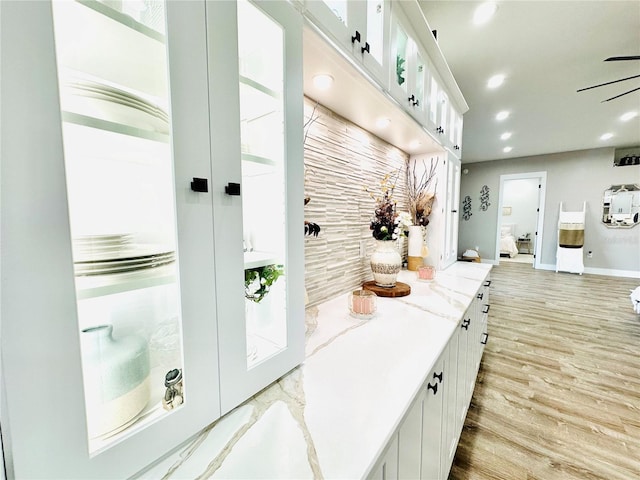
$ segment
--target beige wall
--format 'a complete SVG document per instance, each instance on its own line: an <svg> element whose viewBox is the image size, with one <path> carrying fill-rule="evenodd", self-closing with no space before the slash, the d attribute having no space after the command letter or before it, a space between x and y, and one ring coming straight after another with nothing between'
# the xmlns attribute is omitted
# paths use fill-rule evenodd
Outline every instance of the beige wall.
<svg viewBox="0 0 640 480"><path fill-rule="evenodd" d="M407 154L318 104L314 115L318 119L308 127L305 144L305 195L312 198L305 208L305 220L317 223L322 229L318 237L305 236L305 285L311 306L358 287L364 282L372 278L368 259L373 250L374 242L369 229L369 222L374 210L374 202L362 187L378 187L381 179L387 173L403 169L408 159ZM395 196L399 209L406 210L404 196L405 189L404 172L401 171ZM315 102L305 98L305 122L311 117ZM361 242L364 248L364 258L360 258Z"/></svg>

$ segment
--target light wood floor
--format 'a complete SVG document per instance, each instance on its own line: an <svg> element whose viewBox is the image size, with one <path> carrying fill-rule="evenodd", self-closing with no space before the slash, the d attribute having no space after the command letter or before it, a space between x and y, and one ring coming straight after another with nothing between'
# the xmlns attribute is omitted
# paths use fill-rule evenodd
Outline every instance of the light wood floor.
<svg viewBox="0 0 640 480"><path fill-rule="evenodd" d="M633 312L629 295L631 289L640 285L640 280L592 275L580 275L534 270L530 264L502 263L492 270L488 341L472 401L449 479L470 480L474 479L543 480L640 479L640 316Z"/></svg>

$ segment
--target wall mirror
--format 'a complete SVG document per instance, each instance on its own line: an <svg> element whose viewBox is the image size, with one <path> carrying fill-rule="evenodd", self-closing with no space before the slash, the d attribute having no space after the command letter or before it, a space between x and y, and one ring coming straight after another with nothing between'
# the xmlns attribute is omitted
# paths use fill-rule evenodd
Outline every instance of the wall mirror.
<svg viewBox="0 0 640 480"><path fill-rule="evenodd" d="M622 184L618 185L613 185L604 192L603 199L603 210L602 221L607 227L614 228L630 228L640 223L640 186L637 184Z"/></svg>

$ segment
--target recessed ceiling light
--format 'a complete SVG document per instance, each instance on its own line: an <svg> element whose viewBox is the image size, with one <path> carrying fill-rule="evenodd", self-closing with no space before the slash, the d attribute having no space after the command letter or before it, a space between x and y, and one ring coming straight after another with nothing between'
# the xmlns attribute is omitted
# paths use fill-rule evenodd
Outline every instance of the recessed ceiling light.
<svg viewBox="0 0 640 480"><path fill-rule="evenodd" d="M496 88L503 84L505 77L506 76L502 74L498 74L493 76L488 80L487 86L492 89Z"/></svg>
<svg viewBox="0 0 640 480"><path fill-rule="evenodd" d="M385 117L380 117L376 122L376 126L381 129L387 128L391 123L391 121L390 119Z"/></svg>
<svg viewBox="0 0 640 480"><path fill-rule="evenodd" d="M628 121L638 116L638 112L636 111L631 111L624 114L620 117L620 120L624 121Z"/></svg>
<svg viewBox="0 0 640 480"><path fill-rule="evenodd" d="M509 112L507 111L501 111L496 115L496 119L500 121L504 120L505 119L509 116Z"/></svg>
<svg viewBox="0 0 640 480"><path fill-rule="evenodd" d="M474 12L473 19L473 23L477 25L483 24L489 21L496 11L497 7L496 3L492 2L484 2L477 7Z"/></svg>
<svg viewBox="0 0 640 480"><path fill-rule="evenodd" d="M500 136L501 140L505 140L509 139L512 135L512 133L510 132L505 132Z"/></svg>
<svg viewBox="0 0 640 480"><path fill-rule="evenodd" d="M605 141L610 139L614 136L613 135L612 133L604 133L600 138L600 139Z"/></svg>
<svg viewBox="0 0 640 480"><path fill-rule="evenodd" d="M508 146L503 148L503 152L508 153L512 150L512 147Z"/></svg>
<svg viewBox="0 0 640 480"><path fill-rule="evenodd" d="M313 82L315 87L321 90L327 90L332 86L334 79L331 75L327 74L318 74L313 77Z"/></svg>
<svg viewBox="0 0 640 480"><path fill-rule="evenodd" d="M409 146L411 149L415 149L419 147L421 144L421 142L417 140L412 140L414 141L410 142Z"/></svg>

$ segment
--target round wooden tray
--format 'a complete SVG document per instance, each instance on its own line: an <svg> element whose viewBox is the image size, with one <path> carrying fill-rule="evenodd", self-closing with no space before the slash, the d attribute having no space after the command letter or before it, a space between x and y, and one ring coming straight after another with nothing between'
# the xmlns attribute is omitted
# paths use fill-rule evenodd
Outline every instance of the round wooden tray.
<svg viewBox="0 0 640 480"><path fill-rule="evenodd" d="M373 292L377 295L383 297L401 297L409 295L411 292L411 288L407 283L397 282L394 287L381 287L376 285L374 281L369 281L364 283L362 288Z"/></svg>

